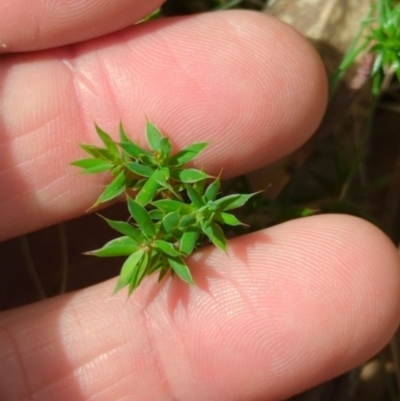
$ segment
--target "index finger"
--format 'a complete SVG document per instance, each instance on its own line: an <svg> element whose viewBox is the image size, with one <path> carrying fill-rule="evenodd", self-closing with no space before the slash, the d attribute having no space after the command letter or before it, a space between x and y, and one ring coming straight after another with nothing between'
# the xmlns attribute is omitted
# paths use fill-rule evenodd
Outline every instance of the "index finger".
<svg viewBox="0 0 400 401"><path fill-rule="evenodd" d="M67 2L62 0L39 1L25 0L21 0L13 2L0 2L0 52L30 51L61 46L101 36L121 29L133 24L150 13L162 4L163 0L72 0Z"/></svg>
<svg viewBox="0 0 400 401"><path fill-rule="evenodd" d="M91 206L102 190L106 177L81 177L68 163L85 155L78 149L78 143L96 143L94 122L113 136L120 120L129 136L141 143L144 132L145 115L170 137L177 149L198 141L209 142L211 146L193 165L217 176L222 168L225 178L255 170L289 153L309 138L321 119L326 100L326 82L322 64L309 44L294 31L278 21L258 13L232 11L156 21L85 43L60 49L4 57L0 67L0 85L2 96L0 100L0 238L5 239L78 216Z"/></svg>

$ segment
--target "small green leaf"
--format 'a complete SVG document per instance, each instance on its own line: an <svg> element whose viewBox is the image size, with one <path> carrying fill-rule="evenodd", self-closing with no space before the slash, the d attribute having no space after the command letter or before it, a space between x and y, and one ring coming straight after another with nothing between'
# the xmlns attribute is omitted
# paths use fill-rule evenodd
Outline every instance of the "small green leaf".
<svg viewBox="0 0 400 401"><path fill-rule="evenodd" d="M140 204L131 198L127 196L129 210L133 218L134 218L143 234L148 238L154 238L156 235L156 230L153 222L147 212L145 208Z"/></svg>
<svg viewBox="0 0 400 401"><path fill-rule="evenodd" d="M119 157L119 152L116 144L109 134L102 130L99 126L95 125L96 131L102 141L106 147L113 155L117 160Z"/></svg>
<svg viewBox="0 0 400 401"><path fill-rule="evenodd" d="M160 148L164 156L165 157L169 157L170 154L172 149L172 145L170 140L168 138L164 137L160 140Z"/></svg>
<svg viewBox="0 0 400 401"><path fill-rule="evenodd" d="M222 230L217 224L213 222L209 223L210 222L203 221L201 225L202 229L202 230L207 236L214 244L215 245L221 249L226 252L227 249L226 244L226 239L224 234Z"/></svg>
<svg viewBox="0 0 400 401"><path fill-rule="evenodd" d="M189 269L182 258L180 257L168 257L167 260L174 272L185 282L189 284L194 285L194 282Z"/></svg>
<svg viewBox="0 0 400 401"><path fill-rule="evenodd" d="M139 245L143 242L143 237L140 230L137 229L130 224L125 222L120 221L116 221L108 219L102 216L99 217L102 217L107 223L107 224L115 230L129 237L133 240Z"/></svg>
<svg viewBox="0 0 400 401"><path fill-rule="evenodd" d="M234 215L228 213L220 212L217 217L218 221L231 226L234 226L245 225L237 219Z"/></svg>
<svg viewBox="0 0 400 401"><path fill-rule="evenodd" d="M243 195L239 194L229 195L222 198L216 200L215 203L219 208L221 211L225 210L229 210L233 209L238 208L244 205L248 200L259 192L256 193Z"/></svg>
<svg viewBox="0 0 400 401"><path fill-rule="evenodd" d="M172 244L166 241L160 240L155 240L154 243L155 249L156 249L169 256L175 257L180 256L180 252L178 252Z"/></svg>
<svg viewBox="0 0 400 401"><path fill-rule="evenodd" d="M82 159L72 162L71 165L82 168L83 169L82 173L87 174L93 174L100 173L111 170L116 166L114 164L104 160L91 158L87 158L89 159Z"/></svg>
<svg viewBox="0 0 400 401"><path fill-rule="evenodd" d="M197 191L191 186L190 185L186 185L187 192L190 199L197 208L200 208L205 205L202 199L201 195L199 195Z"/></svg>
<svg viewBox="0 0 400 401"><path fill-rule="evenodd" d="M169 180L170 173L168 168L163 167L157 170L157 176L156 180L160 187L169 191L176 196L177 196L173 187L169 184L168 180Z"/></svg>
<svg viewBox="0 0 400 401"><path fill-rule="evenodd" d="M220 182L219 178L218 178L208 186L205 192L204 196L206 201L214 201L216 198L219 192L220 188Z"/></svg>
<svg viewBox="0 0 400 401"><path fill-rule="evenodd" d="M131 141L129 142L123 142L118 145L122 148L124 152L130 156L135 159L139 159L145 155L150 156L150 153L140 147L133 142Z"/></svg>
<svg viewBox="0 0 400 401"><path fill-rule="evenodd" d="M170 233L179 226L180 216L178 212L172 212L164 216L162 223L161 223L166 233Z"/></svg>
<svg viewBox="0 0 400 401"><path fill-rule="evenodd" d="M161 199L163 200L158 200L151 203L155 206L155 207L165 212L165 213L169 213L177 211L180 211L181 214L187 214L192 213L193 209L190 205L187 205L187 204L180 201L168 199Z"/></svg>
<svg viewBox="0 0 400 401"><path fill-rule="evenodd" d="M131 143L132 142L130 138L127 135L123 126L122 122L120 122L119 128L120 142L121 142Z"/></svg>
<svg viewBox="0 0 400 401"><path fill-rule="evenodd" d="M193 184L193 187L200 196L203 197L205 188L206 180L205 178L204 180L202 180L198 181Z"/></svg>
<svg viewBox="0 0 400 401"><path fill-rule="evenodd" d="M158 250L153 250L150 255L149 259L148 264L147 274L149 275L153 273L164 266L165 266L165 256L164 254L157 251Z"/></svg>
<svg viewBox="0 0 400 401"><path fill-rule="evenodd" d="M158 282L161 282L163 278L164 278L167 273L169 269L163 266L160 270L159 276L158 278Z"/></svg>
<svg viewBox="0 0 400 401"><path fill-rule="evenodd" d="M184 233L180 241L180 251L185 255L190 255L193 251L195 247L200 233L198 228L196 227L189 227Z"/></svg>
<svg viewBox="0 0 400 401"><path fill-rule="evenodd" d="M129 170L136 174L140 176L146 177L150 177L154 172L154 169L148 166L135 162L126 163Z"/></svg>
<svg viewBox="0 0 400 401"><path fill-rule="evenodd" d="M193 169L185 169L183 170L176 170L171 173L171 177L176 180L185 183L189 184L190 183L194 183L205 179L210 178L210 176L202 171L201 170Z"/></svg>
<svg viewBox="0 0 400 401"><path fill-rule="evenodd" d="M137 243L131 238L126 236L117 238L107 243L101 248L97 250L84 253L90 255L101 257L110 257L127 256L137 251L138 247Z"/></svg>
<svg viewBox="0 0 400 401"><path fill-rule="evenodd" d="M146 133L147 141L149 146L152 151L160 151L161 149L161 141L163 137L162 134L156 125L148 121L147 122L146 129Z"/></svg>
<svg viewBox="0 0 400 401"><path fill-rule="evenodd" d="M121 171L114 179L105 189L95 203L93 207L105 202L109 201L117 197L123 193L126 189L126 175L125 171Z"/></svg>
<svg viewBox="0 0 400 401"><path fill-rule="evenodd" d="M118 175L120 172L124 170L124 166L122 165L116 165L112 168L111 173L114 177Z"/></svg>
<svg viewBox="0 0 400 401"><path fill-rule="evenodd" d="M142 154L139 158L140 161L146 165L151 166L158 166L158 164L157 162L152 155L148 154Z"/></svg>
<svg viewBox="0 0 400 401"><path fill-rule="evenodd" d="M139 263L143 256L145 251L141 249L130 255L123 265L121 271L117 284L114 290L114 294L118 292L121 289L126 286L131 282L133 277L138 269Z"/></svg>
<svg viewBox="0 0 400 401"><path fill-rule="evenodd" d="M157 181L158 181L158 170L156 170L147 180L139 192L136 197L136 201L140 204L142 205L146 205L147 204L153 200L160 186Z"/></svg>
<svg viewBox="0 0 400 401"><path fill-rule="evenodd" d="M174 166L181 166L196 158L206 147L208 143L196 143L192 145L191 145L179 152L175 155L169 159L169 165Z"/></svg>
<svg viewBox="0 0 400 401"><path fill-rule="evenodd" d="M130 296L134 290L138 287L148 272L148 265L149 257L147 253L145 253L140 261L138 266L135 270L130 283L129 287L128 296Z"/></svg>
<svg viewBox="0 0 400 401"><path fill-rule="evenodd" d="M115 161L115 158L113 154L107 149L97 147L97 146L85 144L81 144L80 146L82 150L83 150L91 156L97 159L100 159L110 161Z"/></svg>
<svg viewBox="0 0 400 401"><path fill-rule="evenodd" d="M170 177L170 173L169 169L165 167L162 167L158 169L158 180L161 186L169 186L168 181Z"/></svg>
<svg viewBox="0 0 400 401"><path fill-rule="evenodd" d="M193 212L192 214L190 214L182 216L182 217L179 223L179 228L184 229L191 225L192 225L196 223L196 216Z"/></svg>
<svg viewBox="0 0 400 401"><path fill-rule="evenodd" d="M149 216L152 220L156 220L157 221L162 220L165 215L166 214L162 211L157 209L155 209L148 212Z"/></svg>
<svg viewBox="0 0 400 401"><path fill-rule="evenodd" d="M218 211L218 207L216 203L213 201L209 200L206 205L207 210L211 212L216 212Z"/></svg>

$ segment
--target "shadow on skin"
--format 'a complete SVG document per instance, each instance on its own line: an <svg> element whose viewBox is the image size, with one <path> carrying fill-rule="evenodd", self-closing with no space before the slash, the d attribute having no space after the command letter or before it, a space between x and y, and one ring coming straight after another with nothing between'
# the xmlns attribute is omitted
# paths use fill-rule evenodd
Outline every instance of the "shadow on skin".
<svg viewBox="0 0 400 401"><path fill-rule="evenodd" d="M47 399L53 394L60 394L60 400L71 400L82 401L86 400L78 383L73 378L76 373L68 357L64 351L65 345L62 339L67 340L69 334L73 337L74 333L64 333L62 337L53 327L61 327L62 315L73 307L74 294L72 293L59 298L57 304L51 303L46 311L46 320L44 325L42 315L37 314L35 310L39 304L33 304L23 311L18 309L7 312L3 312L0 316L0 370L2 378L0 382L0 400L13 400L30 398ZM30 325L26 326L26 318L29 314L30 318ZM39 331L37 325L43 326Z"/></svg>
<svg viewBox="0 0 400 401"><path fill-rule="evenodd" d="M173 317L178 307L183 307L185 311L188 311L188 306L199 294L199 292L206 294L217 302L213 293L213 287L214 283L224 281L230 283L245 301L247 297L240 291L241 285L234 277L234 275L223 275L218 270L218 266L215 264L216 258L220 264L229 265L229 261L231 257L239 260L246 266L250 265L249 256L256 246L268 244L273 242L265 231L260 231L255 233L240 237L240 246L234 245L235 239L228 241L228 253L224 255L223 251L211 246L206 247L195 252L192 256L188 258L187 263L192 274L195 285L191 286L181 280L175 275L168 274L160 283L156 283L156 279L152 278L146 279L143 285L146 294L142 305L143 310L151 306L154 301L160 297L164 298L167 308L168 313Z"/></svg>

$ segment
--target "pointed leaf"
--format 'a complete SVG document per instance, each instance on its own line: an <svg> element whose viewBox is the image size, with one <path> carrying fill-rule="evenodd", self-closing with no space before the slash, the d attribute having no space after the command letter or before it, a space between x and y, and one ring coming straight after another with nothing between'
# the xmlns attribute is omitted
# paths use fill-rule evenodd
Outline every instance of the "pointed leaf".
<svg viewBox="0 0 400 401"><path fill-rule="evenodd" d="M129 210L133 218L134 218L143 234L148 238L154 238L156 235L156 230L153 222L144 207L130 197L127 197Z"/></svg>
<svg viewBox="0 0 400 401"><path fill-rule="evenodd" d="M208 143L196 143L192 145L191 145L179 152L175 155L169 159L169 165L174 166L181 166L187 163L195 158L206 148L207 144Z"/></svg>
<svg viewBox="0 0 400 401"><path fill-rule="evenodd" d="M176 274L185 282L189 284L194 285L194 282L189 269L182 258L180 257L168 257L167 259L171 267Z"/></svg>
<svg viewBox="0 0 400 401"><path fill-rule="evenodd" d="M210 222L203 221L201 225L203 231L207 236L214 244L215 245L221 249L226 252L227 249L226 244L226 239L224 234L222 230L217 224L213 222L209 223Z"/></svg>
<svg viewBox="0 0 400 401"><path fill-rule="evenodd" d="M218 178L208 186L205 192L205 194L204 196L206 201L214 201L216 198L219 192L220 188L220 182L219 178Z"/></svg>
<svg viewBox="0 0 400 401"><path fill-rule="evenodd" d="M197 208L202 208L200 207L204 206L204 203L201 196L198 193L192 186L188 185L186 185L187 192L190 199Z"/></svg>
<svg viewBox="0 0 400 401"><path fill-rule="evenodd" d="M196 227L191 227L185 231L180 241L180 251L185 255L190 255L193 251L195 247L200 233L198 228Z"/></svg>
<svg viewBox="0 0 400 401"><path fill-rule="evenodd" d="M196 216L193 212L192 214L184 215L182 217L179 223L179 227L180 229L184 229L191 225L195 224L197 219L196 220Z"/></svg>
<svg viewBox="0 0 400 401"><path fill-rule="evenodd" d="M157 209L155 209L148 212L149 216L152 220L154 220L158 221L163 219L165 215L166 214L162 211Z"/></svg>
<svg viewBox="0 0 400 401"><path fill-rule="evenodd" d="M139 265L140 267L139 263L145 252L142 248L130 255L123 265L121 271L117 284L114 290L114 294L118 292L121 289L126 286L131 282L136 270L137 272Z"/></svg>
<svg viewBox="0 0 400 401"><path fill-rule="evenodd" d="M219 221L223 223L232 226L234 226L245 225L237 219L233 214L223 212L219 214L217 218L218 220Z"/></svg>
<svg viewBox="0 0 400 401"><path fill-rule="evenodd" d="M248 200L259 192L256 193L243 195L239 194L229 195L227 196L216 200L215 203L219 208L221 211L225 210L229 210L233 209L238 208L244 205Z"/></svg>
<svg viewBox="0 0 400 401"><path fill-rule="evenodd" d="M111 172L114 177L116 177L120 172L124 170L124 166L122 165L116 165L112 168Z"/></svg>
<svg viewBox="0 0 400 401"><path fill-rule="evenodd" d="M168 271L168 268L164 267L163 266L160 270L159 276L158 278L158 282L161 282L163 278L164 278Z"/></svg>
<svg viewBox="0 0 400 401"><path fill-rule="evenodd" d="M193 183L210 178L210 176L202 171L201 170L193 169L185 169L183 170L176 170L172 172L171 173L171 177L176 180L185 183Z"/></svg>
<svg viewBox="0 0 400 401"><path fill-rule="evenodd" d="M107 243L101 248L93 251L87 252L84 254L91 255L101 257L108 257L127 256L135 252L139 249L136 242L127 236L123 237L117 238Z"/></svg>
<svg viewBox="0 0 400 401"><path fill-rule="evenodd" d="M157 151L161 150L161 141L163 137L161 133L161 132L156 125L148 121L147 122L146 129L146 133L147 141L149 146L152 151Z"/></svg>
<svg viewBox="0 0 400 401"><path fill-rule="evenodd" d="M150 255L148 263L147 274L149 275L153 273L164 266L165 264L164 260L165 254L161 253L156 250L154 250Z"/></svg>
<svg viewBox="0 0 400 401"><path fill-rule="evenodd" d="M160 141L160 148L164 156L165 157L169 157L170 154L172 149L172 145L170 140L166 137L163 137Z"/></svg>
<svg viewBox="0 0 400 401"><path fill-rule="evenodd" d="M162 221L162 225L166 233L170 233L179 226L180 216L178 212L173 212L166 215L165 216Z"/></svg>
<svg viewBox="0 0 400 401"><path fill-rule="evenodd" d="M148 272L148 265L149 257L147 253L144 253L144 254L133 274L131 280L129 287L128 296L130 296L134 290L138 287Z"/></svg>
<svg viewBox="0 0 400 401"><path fill-rule="evenodd" d="M159 200L152 202L153 205L166 213L172 213L170 212L180 211L181 214L188 214L190 213L194 210L191 206L184 203L180 201L168 199L161 199L163 200Z"/></svg>
<svg viewBox="0 0 400 401"><path fill-rule="evenodd" d="M83 159L77 160L71 163L71 165L82 168L83 169L82 173L85 174L93 174L100 173L111 170L116 166L114 164L104 160L92 158L87 158L89 159Z"/></svg>
<svg viewBox="0 0 400 401"><path fill-rule="evenodd" d="M162 167L158 169L158 179L160 183L160 185L168 185L167 182L168 181L170 177L170 173L169 169L165 167Z"/></svg>
<svg viewBox="0 0 400 401"><path fill-rule="evenodd" d="M158 168L157 176L156 180L160 187L169 191L178 198L178 194L176 193L174 188L170 185L168 181L169 179L170 173L168 168L163 167L159 169Z"/></svg>
<svg viewBox="0 0 400 401"><path fill-rule="evenodd" d="M157 193L157 192L160 187L160 186L157 181L158 179L158 170L156 170L145 182L143 186L135 198L138 203L142 205L145 205L152 201Z"/></svg>
<svg viewBox="0 0 400 401"><path fill-rule="evenodd" d="M123 126L122 122L120 122L119 128L120 142L121 142L131 143L132 142L130 138L127 135Z"/></svg>
<svg viewBox="0 0 400 401"><path fill-rule="evenodd" d="M102 216L99 217L101 217L115 230L129 237L139 245L143 242L143 237L140 230L137 229L130 224L125 222L120 221L116 221L108 219Z"/></svg>
<svg viewBox="0 0 400 401"><path fill-rule="evenodd" d="M180 252L178 252L172 244L166 241L160 240L155 240L154 243L155 249L156 249L169 256L175 257L180 256Z"/></svg>
<svg viewBox="0 0 400 401"><path fill-rule="evenodd" d="M95 125L96 131L102 141L105 145L107 149L111 152L116 159L120 158L119 157L119 152L116 144L109 134L102 130L99 126Z"/></svg>
<svg viewBox="0 0 400 401"><path fill-rule="evenodd" d="M206 180L207 179L203 179L203 180L198 181L193 184L193 187L200 196L203 197L205 188Z"/></svg>
<svg viewBox="0 0 400 401"><path fill-rule="evenodd" d="M126 175L125 171L121 171L114 179L105 189L95 203L94 206L96 206L100 204L111 200L117 197L123 193L126 189Z"/></svg>
<svg viewBox="0 0 400 401"><path fill-rule="evenodd" d="M129 170L136 174L140 176L146 177L150 177L154 172L154 169L148 166L135 162L126 163Z"/></svg>
<svg viewBox="0 0 400 401"><path fill-rule="evenodd" d="M150 153L134 143L135 142L129 141L131 142L122 142L118 145L122 148L124 152L130 156L135 159L139 159L143 156L148 155L146 156L150 156Z"/></svg>
<svg viewBox="0 0 400 401"><path fill-rule="evenodd" d="M150 154L142 154L141 156L140 154L139 160L146 165L151 166L156 166L158 165L156 161L152 155Z"/></svg>
<svg viewBox="0 0 400 401"><path fill-rule="evenodd" d="M102 148L92 145L85 144L81 144L80 146L82 150L83 150L90 155L95 158L110 161L115 161L115 158L113 154L107 149Z"/></svg>

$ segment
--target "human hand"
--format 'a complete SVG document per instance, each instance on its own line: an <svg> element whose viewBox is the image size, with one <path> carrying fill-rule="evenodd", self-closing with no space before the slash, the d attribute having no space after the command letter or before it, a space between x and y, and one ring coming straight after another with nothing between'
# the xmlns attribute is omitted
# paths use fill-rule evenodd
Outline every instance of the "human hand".
<svg viewBox="0 0 400 401"><path fill-rule="evenodd" d="M150 279L127 301L124 292L110 298L116 280L0 314L0 400L79 400L272 400L285 398L353 367L378 351L388 341L399 321L399 291L398 254L387 238L371 225L353 217L328 215L296 220L231 241L227 255L214 248L201 249L189 262L197 286L193 288L171 277L159 288ZM224 169L225 177L241 174L277 160L303 143L318 126L326 101L326 84L322 65L310 45L291 29L264 15L246 12L226 12L163 20L122 30L160 5L162 1L98 0L31 2L0 3L0 49L12 53L1 56L0 69L1 106L0 187L1 216L0 237L4 239L82 214L98 196L99 184L95 177L81 178L67 163L81 156L77 143L97 141L93 121L111 133L121 119L131 137L143 132L145 115L182 147L199 139L212 144L197 162L212 174Z"/></svg>

